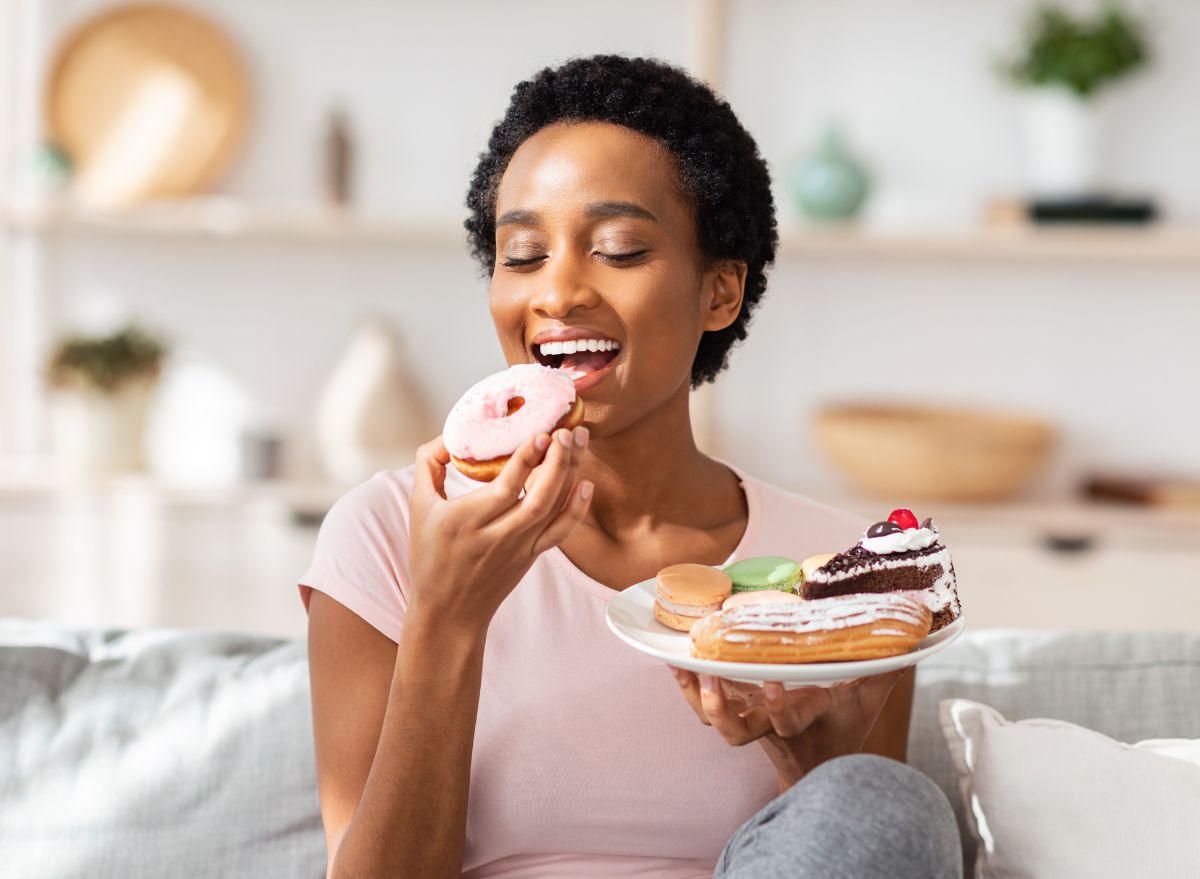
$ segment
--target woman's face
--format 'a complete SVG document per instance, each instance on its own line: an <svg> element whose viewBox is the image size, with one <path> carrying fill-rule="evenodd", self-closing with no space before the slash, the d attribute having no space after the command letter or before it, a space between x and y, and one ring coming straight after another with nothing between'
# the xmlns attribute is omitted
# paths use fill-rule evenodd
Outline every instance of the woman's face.
<svg viewBox="0 0 1200 879"><path fill-rule="evenodd" d="M547 126L523 143L513 156L500 181L497 193L496 259L490 290L490 309L508 364L537 362L571 371L586 406L586 420L596 436L616 433L688 389L693 361L702 332L726 327L738 315L745 275L744 263L702 266L689 204L678 189L673 159L658 143L634 131L609 123L587 122Z"/></svg>

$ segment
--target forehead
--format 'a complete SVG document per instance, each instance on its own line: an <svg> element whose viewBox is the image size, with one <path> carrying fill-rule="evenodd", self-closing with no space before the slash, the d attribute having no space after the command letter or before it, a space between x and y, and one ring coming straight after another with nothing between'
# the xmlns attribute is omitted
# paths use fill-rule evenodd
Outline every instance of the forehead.
<svg viewBox="0 0 1200 879"><path fill-rule="evenodd" d="M599 122L578 122L550 124L529 138L515 152L501 178L497 191L496 215L515 208L543 211L567 209L599 201L626 201L643 205L659 216L684 211L685 207L679 188L675 162L667 149L651 138L621 126Z"/></svg>

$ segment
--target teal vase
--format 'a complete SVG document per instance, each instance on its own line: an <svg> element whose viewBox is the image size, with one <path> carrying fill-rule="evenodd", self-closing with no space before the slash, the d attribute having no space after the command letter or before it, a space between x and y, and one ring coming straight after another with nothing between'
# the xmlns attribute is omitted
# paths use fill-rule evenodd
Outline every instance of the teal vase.
<svg viewBox="0 0 1200 879"><path fill-rule="evenodd" d="M817 149L796 164L791 175L793 193L801 210L810 218L820 221L843 221L855 218L863 206L870 189L870 179L865 166L848 149L838 129L832 126L826 130Z"/></svg>

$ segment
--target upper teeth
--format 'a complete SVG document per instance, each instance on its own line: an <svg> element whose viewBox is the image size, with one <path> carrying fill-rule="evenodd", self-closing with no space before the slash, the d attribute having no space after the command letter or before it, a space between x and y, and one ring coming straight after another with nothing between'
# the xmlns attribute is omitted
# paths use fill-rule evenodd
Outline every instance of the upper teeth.
<svg viewBox="0 0 1200 879"><path fill-rule="evenodd" d="M543 343L539 347L540 353L544 356L566 354L572 354L585 351L594 352L600 351L619 350L620 344L614 340L602 339L581 339L572 341Z"/></svg>

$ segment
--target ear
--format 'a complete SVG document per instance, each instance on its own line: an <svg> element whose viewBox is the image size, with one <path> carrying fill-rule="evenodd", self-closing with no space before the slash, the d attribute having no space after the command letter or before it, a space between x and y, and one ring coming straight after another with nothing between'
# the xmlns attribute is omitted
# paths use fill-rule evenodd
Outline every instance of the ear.
<svg viewBox="0 0 1200 879"><path fill-rule="evenodd" d="M747 271L747 265L744 261L730 260L721 260L705 273L703 286L701 323L703 331L717 331L725 328L734 322L741 310Z"/></svg>

